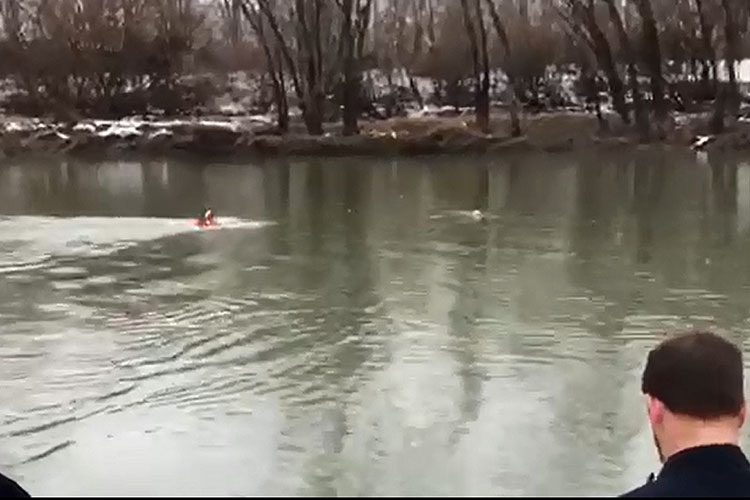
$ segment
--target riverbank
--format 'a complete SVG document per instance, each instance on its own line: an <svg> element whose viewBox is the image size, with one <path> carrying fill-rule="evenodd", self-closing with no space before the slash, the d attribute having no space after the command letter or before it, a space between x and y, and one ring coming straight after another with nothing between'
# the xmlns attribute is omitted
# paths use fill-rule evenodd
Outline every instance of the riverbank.
<svg viewBox="0 0 750 500"><path fill-rule="evenodd" d="M209 157L344 156L399 156L516 151L564 152L586 149L639 146L639 139L613 117L608 118L608 131L603 132L595 116L581 112L543 113L525 116L522 122L523 136L514 138L508 136L509 125L506 113L493 113L491 134L484 134L475 127L472 115L414 117L362 122L359 136L343 137L337 124L330 124L322 136L307 136L299 123L294 123L289 134L275 135L272 121L264 116L225 116L165 119L158 117L135 117L119 120L83 120L74 124L9 116L0 117L0 158L14 158L31 155L119 155L127 152L161 155L184 153ZM698 135L706 134L708 115L680 115L671 121L662 144L683 148L690 148ZM750 122L739 120L726 133L714 138L706 145L707 149L734 150L750 150Z"/></svg>

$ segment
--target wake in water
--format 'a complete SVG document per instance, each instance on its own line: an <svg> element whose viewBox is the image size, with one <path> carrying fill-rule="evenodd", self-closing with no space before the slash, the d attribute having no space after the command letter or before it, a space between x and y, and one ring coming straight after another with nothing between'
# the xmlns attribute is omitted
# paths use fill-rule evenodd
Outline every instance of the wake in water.
<svg viewBox="0 0 750 500"><path fill-rule="evenodd" d="M106 255L143 242L184 233L203 232L195 226L192 219L176 218L133 217L65 217L19 216L0 218L0 274L43 267L51 258L81 255L94 256ZM232 217L222 217L213 231L244 229L257 229L271 224L270 222L254 221Z"/></svg>

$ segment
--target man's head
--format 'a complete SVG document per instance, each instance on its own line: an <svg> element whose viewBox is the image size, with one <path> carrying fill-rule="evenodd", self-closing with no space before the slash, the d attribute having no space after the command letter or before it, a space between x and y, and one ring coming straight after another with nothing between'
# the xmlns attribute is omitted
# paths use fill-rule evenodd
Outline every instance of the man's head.
<svg viewBox="0 0 750 500"><path fill-rule="evenodd" d="M742 353L734 344L715 334L704 332L689 332L673 336L662 342L649 353L642 380L642 391L647 397L648 415L661 461L684 449L709 444L737 444L740 428L745 422L745 406Z"/></svg>

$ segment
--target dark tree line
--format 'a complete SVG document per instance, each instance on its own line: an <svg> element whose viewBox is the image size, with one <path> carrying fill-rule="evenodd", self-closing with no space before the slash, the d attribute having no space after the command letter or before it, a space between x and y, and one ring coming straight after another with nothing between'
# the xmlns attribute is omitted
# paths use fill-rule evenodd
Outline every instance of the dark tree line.
<svg viewBox="0 0 750 500"><path fill-rule="evenodd" d="M341 120L344 135L358 134L362 114L383 115L372 104L381 98L387 117L398 112L400 99L421 106L427 102L474 107L478 129L490 132L493 103L503 105L511 117L509 135L522 135L521 111L565 100L558 87L561 73L575 72L576 92L595 107L605 127L600 96L603 89L619 119L646 140L666 134L673 111L710 108L712 130L719 132L736 117L742 99L734 63L746 57L750 2L742 0L485 0L0 0L0 72L20 89L19 99L31 113L60 108L80 115L118 115L155 106L169 113L187 111L210 96L211 89L184 85L189 76L204 72L223 74L243 70L259 76L269 92L280 132L289 130L293 110L299 108L303 124L310 134L323 134L326 121ZM373 84L373 74L387 81L386 92ZM418 83L427 79L432 83L430 96Z"/></svg>

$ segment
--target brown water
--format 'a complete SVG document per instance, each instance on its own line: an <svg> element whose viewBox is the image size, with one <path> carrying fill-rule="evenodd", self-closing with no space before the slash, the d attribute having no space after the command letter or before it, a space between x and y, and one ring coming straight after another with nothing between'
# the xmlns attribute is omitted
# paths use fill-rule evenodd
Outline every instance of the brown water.
<svg viewBox="0 0 750 500"><path fill-rule="evenodd" d="M7 164L0 167L0 468L36 495L487 495L620 494L658 469L638 387L644 355L666 329L714 326L743 344L750 328L750 163L642 152L639 156L528 156L504 159L452 158L270 162L256 165L201 165L181 163ZM213 206L226 225L219 231L197 232L189 224L205 202ZM478 207L487 217L479 222L470 215Z"/></svg>

